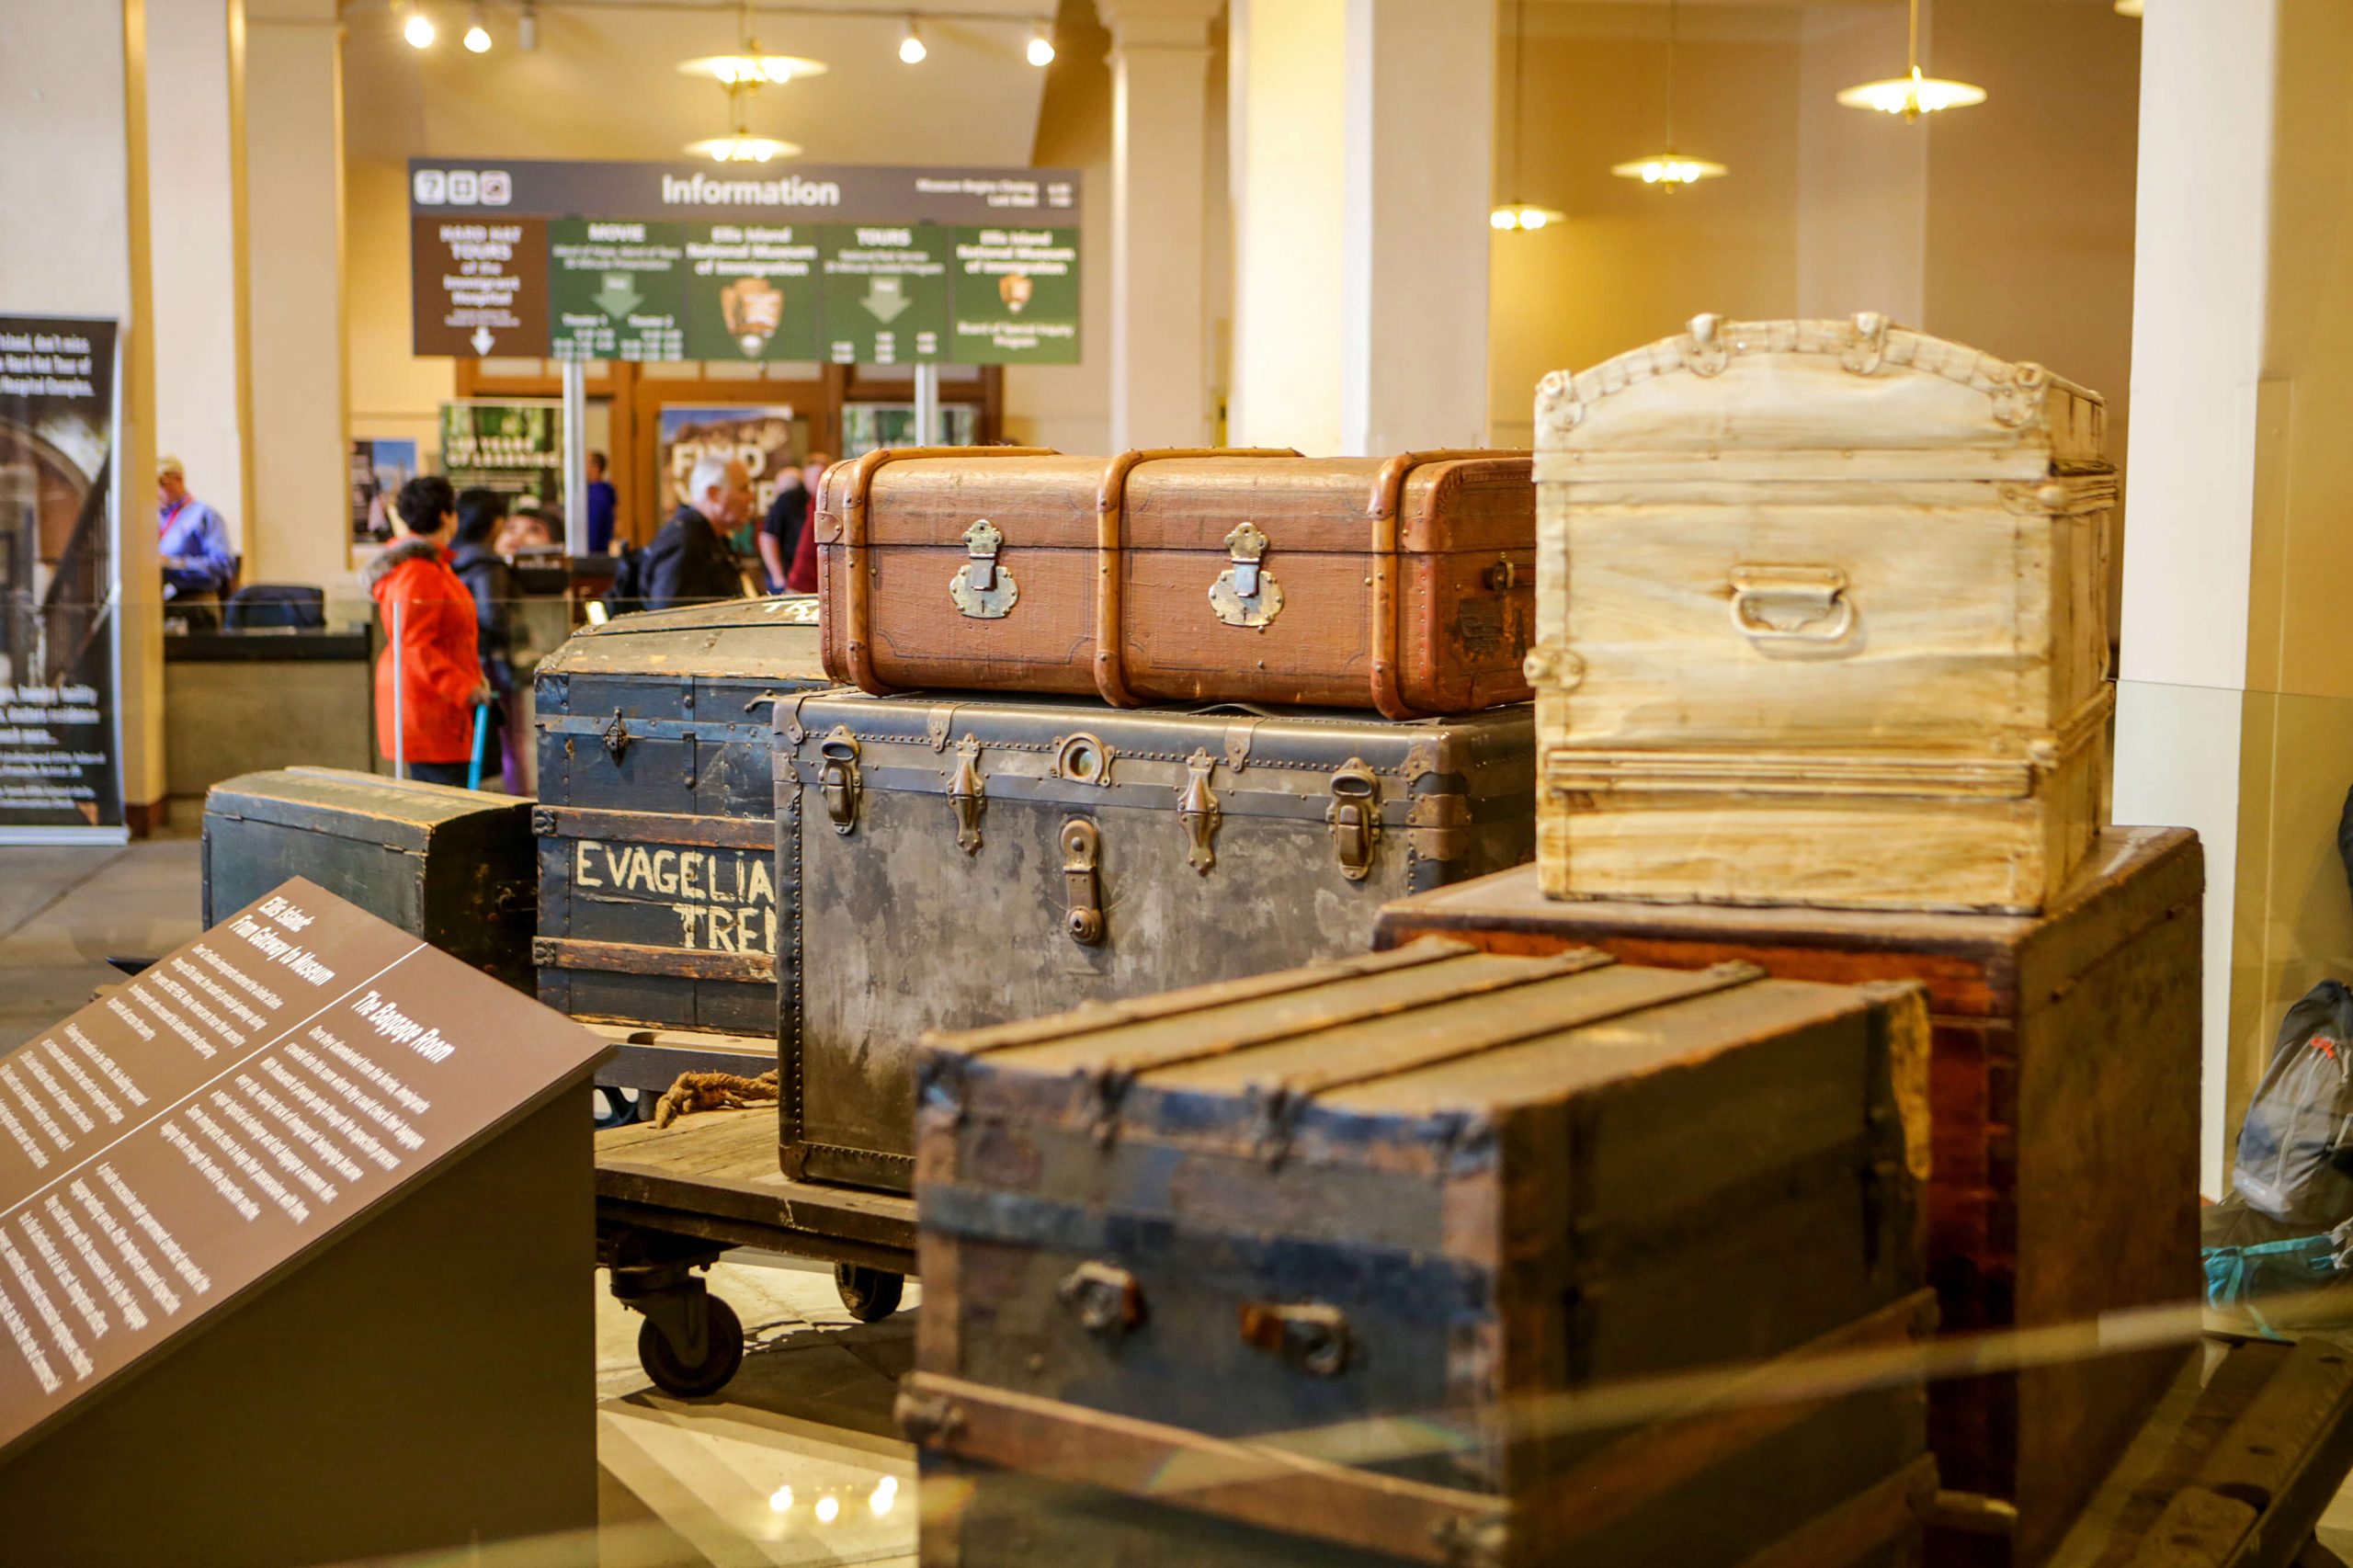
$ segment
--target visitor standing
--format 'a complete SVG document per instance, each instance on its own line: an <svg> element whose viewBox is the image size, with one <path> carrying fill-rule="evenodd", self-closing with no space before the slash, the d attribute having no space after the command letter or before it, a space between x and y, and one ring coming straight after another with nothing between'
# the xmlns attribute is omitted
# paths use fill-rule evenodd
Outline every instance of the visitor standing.
<svg viewBox="0 0 2353 1568"><path fill-rule="evenodd" d="M438 475L412 478L399 493L395 507L407 537L386 550L366 569L366 582L382 618L388 646L378 661L375 687L379 747L386 759L404 758L409 778L464 786L472 748L472 710L491 695L478 658L479 629L472 597L446 559L437 540L456 522L456 497L449 480Z"/></svg>
<svg viewBox="0 0 2353 1568"><path fill-rule="evenodd" d="M784 592L801 533L814 513L817 484L829 460L824 453L813 452L804 465L785 474L765 519L758 540L758 551L766 571L767 592Z"/></svg>
<svg viewBox="0 0 2353 1568"><path fill-rule="evenodd" d="M697 462L688 478L688 499L645 549L641 567L645 607L654 609L743 597L744 585L741 565L727 541L727 535L749 516L754 502L748 471L741 461L708 455Z"/></svg>
<svg viewBox="0 0 2353 1568"><path fill-rule="evenodd" d="M195 595L222 595L230 587L234 573L234 558L225 523L217 511L188 491L183 461L172 455L159 460L157 476L159 501L159 548L166 600Z"/></svg>
<svg viewBox="0 0 2353 1568"><path fill-rule="evenodd" d="M508 517L506 496L486 488L472 488L457 497L457 522L449 564L472 598L476 617L478 662L493 693L492 727L500 743L500 778L507 794L527 794L523 759L524 738L517 733L522 708L517 699L514 653L520 638L522 584L518 574L496 544Z"/></svg>
<svg viewBox="0 0 2353 1568"><path fill-rule="evenodd" d="M586 458L586 512L585 554L602 556L609 552L616 526L618 490L607 480L607 457L602 451L591 451Z"/></svg>
<svg viewBox="0 0 2353 1568"><path fill-rule="evenodd" d="M797 594L814 594L817 590L816 519L823 482L830 464L824 454L814 453L804 472L809 501L809 513L790 559L791 564L786 577L786 591Z"/></svg>

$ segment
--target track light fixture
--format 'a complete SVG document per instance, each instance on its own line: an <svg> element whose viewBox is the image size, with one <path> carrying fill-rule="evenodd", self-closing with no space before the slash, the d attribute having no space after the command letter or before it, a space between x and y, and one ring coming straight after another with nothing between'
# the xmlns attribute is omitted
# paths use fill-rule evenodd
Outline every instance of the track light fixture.
<svg viewBox="0 0 2353 1568"><path fill-rule="evenodd" d="M898 56L903 62L911 65L922 62L927 55L927 50L920 35L915 18L912 14L905 18L898 48Z"/></svg>
<svg viewBox="0 0 2353 1568"><path fill-rule="evenodd" d="M1031 65L1041 68L1051 64L1057 55L1048 25L1041 20L1033 25L1032 33L1027 46L1027 59Z"/></svg>
<svg viewBox="0 0 2353 1568"><path fill-rule="evenodd" d="M534 51L538 46L538 17L534 0L526 0L517 19L517 49L525 52Z"/></svg>
<svg viewBox="0 0 2353 1568"><path fill-rule="evenodd" d="M462 38L463 45L468 51L479 54L490 51L493 41L487 27L483 8L479 0L471 10L468 27Z"/></svg>
<svg viewBox="0 0 2353 1568"><path fill-rule="evenodd" d="M432 46L437 37L437 29L430 17L420 3L407 6L407 14L402 27L402 37L412 48L422 51Z"/></svg>

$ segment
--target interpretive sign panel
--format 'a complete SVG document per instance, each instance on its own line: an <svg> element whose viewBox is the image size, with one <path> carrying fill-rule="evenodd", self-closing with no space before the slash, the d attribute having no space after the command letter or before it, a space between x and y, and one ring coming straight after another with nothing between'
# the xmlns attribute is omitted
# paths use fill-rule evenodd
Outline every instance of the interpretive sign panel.
<svg viewBox="0 0 2353 1568"><path fill-rule="evenodd" d="M293 880L0 1061L0 1456L270 1278L585 1073L609 1047L582 1027L300 878Z"/></svg>
<svg viewBox="0 0 2353 1568"><path fill-rule="evenodd" d="M415 351L421 355L536 354L636 360L824 358L847 363L1076 363L1080 358L1078 176L1075 170L805 166L784 172L759 166L413 159L410 165L416 290Z"/></svg>
<svg viewBox="0 0 2353 1568"><path fill-rule="evenodd" d="M456 489L488 488L510 498L510 505L563 507L563 407L556 401L477 399L447 401L439 406L441 471Z"/></svg>

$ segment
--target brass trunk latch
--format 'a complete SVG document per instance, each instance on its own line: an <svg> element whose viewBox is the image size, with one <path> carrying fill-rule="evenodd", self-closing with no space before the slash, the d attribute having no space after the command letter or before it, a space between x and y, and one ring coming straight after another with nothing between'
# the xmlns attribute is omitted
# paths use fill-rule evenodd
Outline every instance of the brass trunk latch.
<svg viewBox="0 0 2353 1568"><path fill-rule="evenodd" d="M949 584L949 594L962 615L971 619L1002 619L1018 603L1018 586L1010 572L1000 566L997 558L1003 543L1003 533L985 518L974 522L962 535L968 552L968 563L956 571Z"/></svg>
<svg viewBox="0 0 2353 1568"><path fill-rule="evenodd" d="M981 749L977 736L968 733L958 743L958 760L950 777L949 801L959 825L957 844L967 855L975 854L983 843L980 822L985 804L983 783L977 764Z"/></svg>
<svg viewBox="0 0 2353 1568"><path fill-rule="evenodd" d="M1100 835L1094 822L1075 816L1065 821L1059 834L1066 897L1065 930L1074 942L1086 947L1099 944L1105 934L1104 917L1101 910L1097 869L1099 862Z"/></svg>
<svg viewBox="0 0 2353 1568"><path fill-rule="evenodd" d="M1346 1369L1352 1347L1347 1317L1339 1308L1318 1303L1245 1302L1239 1309L1239 1332L1242 1342L1316 1377L1335 1377Z"/></svg>
<svg viewBox="0 0 2353 1568"><path fill-rule="evenodd" d="M621 762L631 739L623 710L617 707L611 719L601 731L601 738L605 748L615 764Z"/></svg>
<svg viewBox="0 0 2353 1568"><path fill-rule="evenodd" d="M828 815L837 832L846 835L854 832L861 792L858 744L844 727L837 726L819 744L821 788L825 799Z"/></svg>
<svg viewBox="0 0 2353 1568"><path fill-rule="evenodd" d="M1262 563L1270 541L1252 522L1242 522L1225 537L1232 564L1212 584L1208 595L1215 615L1224 625L1263 629L1280 613L1283 604L1282 590Z"/></svg>
<svg viewBox="0 0 2353 1568"><path fill-rule="evenodd" d="M1352 758L1331 777L1330 786L1334 800L1327 812L1336 860L1345 877L1351 881L1364 881L1371 870L1381 827L1378 779L1359 758Z"/></svg>
<svg viewBox="0 0 2353 1568"><path fill-rule="evenodd" d="M1056 1294L1087 1332L1108 1339L1118 1339L1140 1324L1145 1314L1140 1284L1130 1271L1108 1264L1089 1262L1081 1264L1061 1281Z"/></svg>
<svg viewBox="0 0 2353 1568"><path fill-rule="evenodd" d="M1188 762L1188 779L1177 799L1178 816L1189 841L1187 863L1205 876L1215 862L1213 841L1222 816L1210 782L1215 764L1206 747L1198 748Z"/></svg>

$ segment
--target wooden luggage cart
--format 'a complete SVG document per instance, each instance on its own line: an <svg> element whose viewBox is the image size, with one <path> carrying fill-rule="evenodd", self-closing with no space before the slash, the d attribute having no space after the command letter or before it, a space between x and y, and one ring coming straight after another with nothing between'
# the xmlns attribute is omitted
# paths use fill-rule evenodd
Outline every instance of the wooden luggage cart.
<svg viewBox="0 0 2353 1568"><path fill-rule="evenodd" d="M833 1263L845 1307L860 1321L876 1322L898 1309L904 1278L915 1272L915 1208L912 1198L784 1177L778 1169L776 1109L766 1106L741 1110L698 1113L662 1129L644 1122L599 1132L596 1137L597 1263L610 1269L611 1293L643 1315L638 1354L654 1385L680 1398L714 1393L733 1378L743 1358L742 1324L735 1312L710 1290L700 1272L735 1247L759 1247Z"/></svg>

